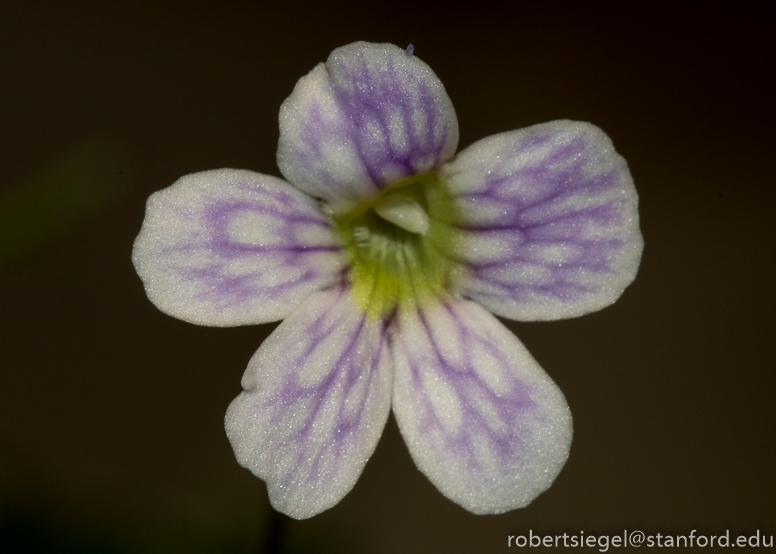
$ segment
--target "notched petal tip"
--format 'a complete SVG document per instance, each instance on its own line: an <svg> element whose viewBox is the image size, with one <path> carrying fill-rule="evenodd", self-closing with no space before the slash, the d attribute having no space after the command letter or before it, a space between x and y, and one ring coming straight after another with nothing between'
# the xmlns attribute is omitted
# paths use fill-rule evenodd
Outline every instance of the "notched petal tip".
<svg viewBox="0 0 776 554"><path fill-rule="evenodd" d="M227 434L239 463L266 482L272 505L279 511L297 519L309 518L334 506L352 489L373 451L382 432L389 413L392 377L392 366L382 322L369 319L353 302L348 289L335 288L315 293L275 330L252 358L243 378L244 391L230 405L225 421Z"/></svg>

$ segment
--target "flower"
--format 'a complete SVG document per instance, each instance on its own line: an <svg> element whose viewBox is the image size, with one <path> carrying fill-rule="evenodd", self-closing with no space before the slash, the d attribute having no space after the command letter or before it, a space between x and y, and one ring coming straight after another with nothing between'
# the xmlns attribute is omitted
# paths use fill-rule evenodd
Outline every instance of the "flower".
<svg viewBox="0 0 776 554"><path fill-rule="evenodd" d="M517 339L492 314L518 320L550 320L578 316L611 305L635 277L643 244L638 226L637 197L627 166L602 130L585 122L557 121L488 137L455 154L458 140L457 118L444 88L430 68L411 53L392 45L359 42L339 48L301 80L281 107L278 164L287 181L249 171L225 169L189 175L149 198L145 221L133 249L133 260L150 299L164 312L195 324L224 326L283 321L253 356L241 382L244 390L229 407L225 427L239 463L266 482L273 507L295 518L308 518L335 505L352 488L379 440L391 408L417 467L450 499L476 514L500 513L524 506L549 487L567 460L572 434L571 416L563 394Z"/></svg>

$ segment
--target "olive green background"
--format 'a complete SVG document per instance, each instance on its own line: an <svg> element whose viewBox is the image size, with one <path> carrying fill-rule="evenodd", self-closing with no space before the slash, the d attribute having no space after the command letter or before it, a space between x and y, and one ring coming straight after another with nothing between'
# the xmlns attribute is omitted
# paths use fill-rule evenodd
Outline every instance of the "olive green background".
<svg viewBox="0 0 776 554"><path fill-rule="evenodd" d="M776 258L773 19L762 2L646 4L475 1L466 4L230 1L2 2L0 10L0 552L206 553L293 552L455 553L508 551L507 536L525 533L620 533L623 529L667 533L776 533L774 325ZM236 464L221 424L227 404L240 392L240 377L250 357L275 325L221 329L199 327L169 318L147 301L130 262L131 245L141 225L146 196L190 172L223 167L246 168L276 176L277 110L296 82L336 47L356 40L415 45L415 54L432 66L446 87L459 116L462 148L487 135L561 118L591 121L607 132L630 165L640 196L645 250L639 277L615 305L596 314L557 323L507 323L564 391L574 415L575 437L568 463L552 488L525 509L498 516L473 516L441 496L415 468L392 420L357 486L337 507L301 523L272 516L264 485Z"/></svg>

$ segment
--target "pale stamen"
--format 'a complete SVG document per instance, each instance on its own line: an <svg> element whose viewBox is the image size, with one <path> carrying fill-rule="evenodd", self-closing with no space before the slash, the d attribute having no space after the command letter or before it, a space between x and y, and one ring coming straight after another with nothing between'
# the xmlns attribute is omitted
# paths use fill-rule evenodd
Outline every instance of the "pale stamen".
<svg viewBox="0 0 776 554"><path fill-rule="evenodd" d="M413 233L424 235L428 232L429 226L429 220L428 216L421 205L412 198L399 194L393 194L381 198L375 203L373 207L375 211L381 218L394 224L401 228Z"/></svg>

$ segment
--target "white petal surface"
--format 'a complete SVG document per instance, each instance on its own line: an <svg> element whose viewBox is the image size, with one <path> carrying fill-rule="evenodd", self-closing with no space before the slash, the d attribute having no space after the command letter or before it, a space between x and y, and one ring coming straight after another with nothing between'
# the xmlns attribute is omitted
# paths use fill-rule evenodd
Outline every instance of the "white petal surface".
<svg viewBox="0 0 776 554"><path fill-rule="evenodd" d="M514 336L488 312L475 303L460 299L450 299L423 309L402 309L390 329L391 347L395 365L393 409L402 433L417 466L445 496L477 515L500 513L525 506L551 485L567 459L572 435L571 415L561 391Z"/></svg>
<svg viewBox="0 0 776 554"><path fill-rule="evenodd" d="M226 416L227 434L240 464L266 482L273 508L295 518L308 518L333 506L353 487L375 447L384 427L390 408L392 365L386 341L384 322L368 319L352 301L348 289L335 288L327 291L315 293L274 331L252 358L243 378L244 391L231 404Z"/></svg>
<svg viewBox="0 0 776 554"><path fill-rule="evenodd" d="M312 292L331 285L343 269L345 261L330 223L315 200L280 179L244 170L222 169L188 175L149 198L142 228L133 248L133 262L145 286L148 297L165 313L193 323L217 326L239 325L268 322L283 318Z"/></svg>
<svg viewBox="0 0 776 554"><path fill-rule="evenodd" d="M314 196L330 200L355 200L371 198L382 188L405 177L437 167L456 152L458 137L457 119L451 102L441 82L427 65L416 57L393 45L358 42L334 50L325 64L320 64L298 82L293 92L281 107L278 164L284 176L296 186Z"/></svg>
<svg viewBox="0 0 776 554"><path fill-rule="evenodd" d="M443 177L461 209L462 219L456 222L460 247L457 253L463 267L460 293L478 301L495 314L519 320L550 320L577 316L603 308L614 302L635 277L643 248L637 209L638 198L625 160L616 153L609 138L597 127L585 122L556 121L486 138L464 150L443 169Z"/></svg>

